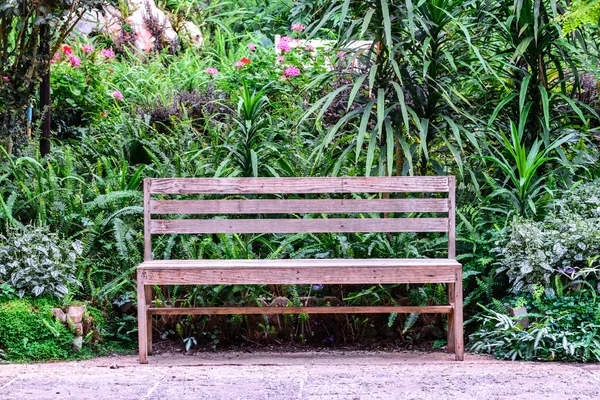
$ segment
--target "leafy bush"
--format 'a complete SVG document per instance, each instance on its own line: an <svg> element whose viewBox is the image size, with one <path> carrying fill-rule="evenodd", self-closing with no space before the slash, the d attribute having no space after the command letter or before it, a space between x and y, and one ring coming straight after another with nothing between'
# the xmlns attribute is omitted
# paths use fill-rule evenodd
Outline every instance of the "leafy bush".
<svg viewBox="0 0 600 400"><path fill-rule="evenodd" d="M54 360L72 357L72 347L73 335L63 323L54 319L51 313L51 305L45 301L38 302L34 304L26 300L15 300L0 304L0 357L10 361Z"/></svg>
<svg viewBox="0 0 600 400"><path fill-rule="evenodd" d="M472 342L471 349L476 352L489 353L498 358L518 359L600 361L600 305L595 290L587 288L561 293L563 289L559 284L557 289L558 295L543 295L543 291L514 301L520 305L528 304L533 308L528 317L533 322L526 330L518 322L523 316L511 317L502 312L484 308L484 312L472 319L482 327L470 337Z"/></svg>
<svg viewBox="0 0 600 400"><path fill-rule="evenodd" d="M38 296L44 293L57 297L63 297L68 294L68 285L79 284L74 275L76 256L81 253L81 246L78 241L72 242L61 240L57 234L51 233L44 227L30 227L23 229L10 230L5 237L0 234L0 279L8 282L18 293L20 297L30 294Z"/></svg>
<svg viewBox="0 0 600 400"><path fill-rule="evenodd" d="M538 284L549 287L553 277L558 274L571 274L586 266L589 259L600 254L600 199L600 191L597 181L578 187L566 194L553 205L553 211L541 222L515 219L511 226L512 230L509 241L505 247L497 249L502 257L497 272L506 272L512 283L512 291L531 291L534 285Z"/></svg>

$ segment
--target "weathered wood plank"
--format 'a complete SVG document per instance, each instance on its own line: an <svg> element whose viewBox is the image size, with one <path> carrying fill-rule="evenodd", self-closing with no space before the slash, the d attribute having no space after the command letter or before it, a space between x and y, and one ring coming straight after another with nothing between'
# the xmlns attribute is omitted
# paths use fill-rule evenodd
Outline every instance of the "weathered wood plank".
<svg viewBox="0 0 600 400"><path fill-rule="evenodd" d="M152 259L152 255L151 228L151 215L150 208L151 196L150 192L151 188L151 183L152 181L148 179L144 179L144 239L144 260L148 261Z"/></svg>
<svg viewBox="0 0 600 400"><path fill-rule="evenodd" d="M150 214L277 214L292 213L296 214L309 213L367 213L384 212L388 213L395 212L438 212L443 213L448 212L448 199L341 199L299 200L295 199L285 200L259 200L251 199L247 200L150 200Z"/></svg>
<svg viewBox="0 0 600 400"><path fill-rule="evenodd" d="M335 178L331 177L295 178L162 178L152 179L151 193L156 194L281 194L304 193L374 193L397 192L448 192L448 177L347 177Z"/></svg>
<svg viewBox="0 0 600 400"><path fill-rule="evenodd" d="M231 233L323 233L344 232L348 233L363 232L446 232L448 228L447 218L394 218L390 219L378 218L333 218L331 219L239 219L235 220L219 219L152 220L150 224L152 234L198 234Z"/></svg>
<svg viewBox="0 0 600 400"><path fill-rule="evenodd" d="M179 284L184 285L207 284L303 284L383 284L406 283L445 283L454 282L456 267L381 267L321 267L309 266L300 268L263 267L257 268L183 268L172 267L164 268L141 269L144 284Z"/></svg>
<svg viewBox="0 0 600 400"><path fill-rule="evenodd" d="M193 308L189 307L159 308L149 308L148 312L152 315L231 315L260 314L264 315L285 314L337 314L360 313L448 313L452 310L450 305L442 305L440 306L341 306L329 307L325 306L321 307L203 307Z"/></svg>
<svg viewBox="0 0 600 400"><path fill-rule="evenodd" d="M242 259L228 260L214 259L192 260L155 260L141 263L137 269L176 268L182 269L211 268L218 269L237 268L261 268L265 267L282 268L325 267L327 268L338 267L346 267L350 268L359 267L449 267L460 268L461 264L453 259L396 259L392 258L386 259L368 258L370 259Z"/></svg>
<svg viewBox="0 0 600 400"><path fill-rule="evenodd" d="M454 259L456 256L456 248L455 213L455 177L450 175L449 180L448 209L449 207L448 218L448 258Z"/></svg>
<svg viewBox="0 0 600 400"><path fill-rule="evenodd" d="M138 341L139 363L144 364L148 363L148 323L148 319L146 295L143 276L144 272L141 270L137 270L137 285L138 307Z"/></svg>

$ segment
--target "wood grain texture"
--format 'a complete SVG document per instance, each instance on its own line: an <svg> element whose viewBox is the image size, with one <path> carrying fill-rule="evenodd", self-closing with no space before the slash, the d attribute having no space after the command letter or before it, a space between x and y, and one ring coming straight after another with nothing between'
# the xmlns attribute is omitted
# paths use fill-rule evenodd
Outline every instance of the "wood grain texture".
<svg viewBox="0 0 600 400"><path fill-rule="evenodd" d="M144 179L143 183L144 189L144 260L148 261L152 259L152 253L151 230L151 222L150 206L151 196L150 192L151 188L151 179Z"/></svg>
<svg viewBox="0 0 600 400"><path fill-rule="evenodd" d="M438 212L443 213L448 212L448 199L337 199L303 200L292 199L288 200L260 200L251 199L247 200L151 200L150 205L150 214L194 214L198 215L205 214L282 214L289 213L293 214L312 213L373 213L384 212L388 213L395 212Z"/></svg>
<svg viewBox="0 0 600 400"><path fill-rule="evenodd" d="M155 260L141 263L137 268L146 270L175 268L182 269L213 268L213 269L244 268L294 268L317 267L327 268L342 267L346 268L351 267L452 267L456 269L461 268L461 264L453 259L430 259L426 258L418 259L384 259L370 258L368 259L246 259L224 260L218 259L196 260Z"/></svg>
<svg viewBox="0 0 600 400"><path fill-rule="evenodd" d="M462 275L462 268L454 272L456 273L454 293L453 311L454 319L454 332L455 345L454 349L455 353L455 359L458 361L464 361L464 348L463 325L463 298Z"/></svg>
<svg viewBox="0 0 600 400"><path fill-rule="evenodd" d="M456 248L455 213L455 177L453 176L448 177L449 181L448 208L449 208L448 217L448 258L453 259L456 257Z"/></svg>
<svg viewBox="0 0 600 400"><path fill-rule="evenodd" d="M395 218L391 219L377 218L332 218L330 219L238 219L234 220L220 219L153 220L151 220L150 227L151 234L184 234L247 233L323 233L344 232L348 233L363 232L446 232L448 228L447 218Z"/></svg>
<svg viewBox="0 0 600 400"><path fill-rule="evenodd" d="M443 283L454 282L456 268L444 266L435 268L411 266L407 267L331 267L309 266L300 268L287 267L233 268L183 268L171 267L165 268L141 269L144 284L158 284L183 285L204 284L209 285L220 284L371 284L418 283Z"/></svg>
<svg viewBox="0 0 600 400"><path fill-rule="evenodd" d="M138 340L139 360L140 364L148 364L148 339L147 335L148 333L147 322L148 315L147 311L146 292L144 286L143 271L138 269L137 274L138 317Z"/></svg>
<svg viewBox="0 0 600 400"><path fill-rule="evenodd" d="M360 313L448 313L452 310L450 306L439 306L362 306L308 307L206 307L184 308L177 307L171 308L149 308L148 312L152 315L233 315L258 314L266 315L285 314L337 314Z"/></svg>
<svg viewBox="0 0 600 400"><path fill-rule="evenodd" d="M332 177L294 178L164 178L152 179L151 193L158 194L282 194L305 193L374 193L397 192L448 192L448 177L348 177L336 178Z"/></svg>

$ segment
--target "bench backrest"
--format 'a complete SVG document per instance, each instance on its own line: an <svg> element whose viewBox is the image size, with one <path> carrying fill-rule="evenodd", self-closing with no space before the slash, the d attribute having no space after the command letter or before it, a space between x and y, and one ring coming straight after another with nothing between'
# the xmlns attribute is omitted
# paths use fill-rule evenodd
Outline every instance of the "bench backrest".
<svg viewBox="0 0 600 400"><path fill-rule="evenodd" d="M145 245L144 260L152 260L151 234L207 234L230 233L259 233L408 232L448 232L448 258L455 259L455 176L441 177L365 177L265 178L170 178L144 179L144 239ZM447 198L388 198L366 199L345 198L311 199L247 199L153 200L152 195L242 195L372 193L421 193L436 192L448 193ZM247 219L152 219L152 215L172 215L191 214L198 215L257 214L309 214L330 213L339 214L362 213L411 213L415 212L448 213L446 217L434 218L339 218L281 219L271 218Z"/></svg>

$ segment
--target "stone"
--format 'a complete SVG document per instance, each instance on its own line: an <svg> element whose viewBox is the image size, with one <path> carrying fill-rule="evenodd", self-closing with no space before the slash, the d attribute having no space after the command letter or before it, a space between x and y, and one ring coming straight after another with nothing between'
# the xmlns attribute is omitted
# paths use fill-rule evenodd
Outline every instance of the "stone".
<svg viewBox="0 0 600 400"><path fill-rule="evenodd" d="M285 307L288 305L289 301L290 300L286 297L277 297L271 302L270 307Z"/></svg>
<svg viewBox="0 0 600 400"><path fill-rule="evenodd" d="M156 49L156 41L159 40L163 45L172 46L178 44L178 36L165 12L158 8L154 0L128 0L129 8L132 12L125 21L131 28L134 35L133 40L134 47L139 50L148 53ZM154 32L160 32L160 37L156 38Z"/></svg>
<svg viewBox="0 0 600 400"><path fill-rule="evenodd" d="M190 21L185 21L182 25L180 32L181 37L187 39L190 44L194 46L200 47L204 45L202 33L197 25Z"/></svg>
<svg viewBox="0 0 600 400"><path fill-rule="evenodd" d="M120 36L122 28L122 14L117 8L109 4L104 4L101 9L95 10L89 10L84 13L79 21L74 28L74 32L77 32L83 35L90 35L96 33L102 32L109 35L113 40L118 38Z"/></svg>
<svg viewBox="0 0 600 400"><path fill-rule="evenodd" d="M82 349L83 345L83 338L82 336L78 336L74 338L72 344L73 344L73 348L75 351L79 351Z"/></svg>
<svg viewBox="0 0 600 400"><path fill-rule="evenodd" d="M524 316L524 317L518 320L517 323L523 327L523 329L527 329L529 326L529 321L527 316L528 312L526 308L524 307L519 307L515 308L510 308L509 310L509 314L514 317Z"/></svg>
<svg viewBox="0 0 600 400"><path fill-rule="evenodd" d="M61 322L66 323L67 319L67 316L62 309L58 308L52 308L51 310L54 317L61 321Z"/></svg>
<svg viewBox="0 0 600 400"><path fill-rule="evenodd" d="M73 326L73 332L75 336L82 336L83 334L83 324L81 323L74 323Z"/></svg>
<svg viewBox="0 0 600 400"><path fill-rule="evenodd" d="M324 296L322 300L323 305L327 305L328 304L331 306L342 306L343 304L341 300L334 296Z"/></svg>
<svg viewBox="0 0 600 400"><path fill-rule="evenodd" d="M300 297L300 302L302 306L306 307L310 307L317 306L317 302L316 298L312 297L304 296L305 297Z"/></svg>
<svg viewBox="0 0 600 400"><path fill-rule="evenodd" d="M86 306L84 305L82 306L70 306L67 312L67 315L71 321L75 324L81 323L84 315L86 311Z"/></svg>

